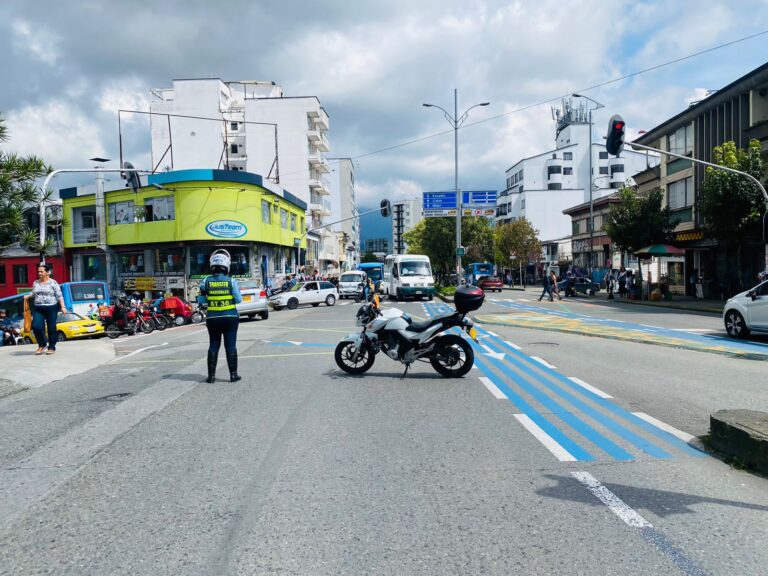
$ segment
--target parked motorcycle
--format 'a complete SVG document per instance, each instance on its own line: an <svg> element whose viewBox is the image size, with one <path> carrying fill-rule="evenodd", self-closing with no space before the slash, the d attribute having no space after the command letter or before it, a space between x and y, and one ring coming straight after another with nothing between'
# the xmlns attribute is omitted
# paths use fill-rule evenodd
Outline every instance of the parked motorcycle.
<svg viewBox="0 0 768 576"><path fill-rule="evenodd" d="M196 309L192 313L190 317L190 322L194 324L200 323L204 321L207 317L207 312L208 306L205 302L197 305Z"/></svg>
<svg viewBox="0 0 768 576"><path fill-rule="evenodd" d="M458 334L443 334L454 326L466 331L473 340L477 341L476 331L472 323L465 315L480 308L484 299L484 291L475 286L457 288L455 295L455 312L438 315L421 322L414 322L408 315L397 309L389 309L383 312L375 302L365 304L359 308L356 317L356 325L362 327L361 332L351 334L339 342L335 350L335 360L339 368L350 374L362 374L369 370L373 364L377 353L382 352L406 366L403 378L414 361L429 362L436 371L445 377L462 377L470 371L474 363L474 353L469 343Z"/></svg>
<svg viewBox="0 0 768 576"><path fill-rule="evenodd" d="M125 319L115 314L115 306L109 306L103 308L100 312L100 320L105 324L105 333L109 338L114 339L123 334L133 335L140 331L146 334L153 332L154 328L154 324L151 318L145 318L142 309L130 308L125 310Z"/></svg>
<svg viewBox="0 0 768 576"><path fill-rule="evenodd" d="M3 346L18 345L23 343L23 339L21 336L20 329L16 326L8 324L9 325L0 326L0 338L2 341Z"/></svg>

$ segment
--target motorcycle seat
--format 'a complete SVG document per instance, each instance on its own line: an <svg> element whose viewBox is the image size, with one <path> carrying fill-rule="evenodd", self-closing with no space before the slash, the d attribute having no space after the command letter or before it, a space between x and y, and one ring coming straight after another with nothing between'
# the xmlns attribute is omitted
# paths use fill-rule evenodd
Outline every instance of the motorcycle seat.
<svg viewBox="0 0 768 576"><path fill-rule="evenodd" d="M430 318L424 321L418 322L411 321L407 331L419 333L423 332L433 326L441 323L444 319L453 315L454 314L446 314Z"/></svg>

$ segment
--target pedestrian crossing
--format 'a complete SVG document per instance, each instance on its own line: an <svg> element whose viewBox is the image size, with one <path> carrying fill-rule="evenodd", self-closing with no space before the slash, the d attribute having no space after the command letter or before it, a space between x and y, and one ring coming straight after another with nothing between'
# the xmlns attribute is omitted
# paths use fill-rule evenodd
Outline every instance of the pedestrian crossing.
<svg viewBox="0 0 768 576"><path fill-rule="evenodd" d="M479 342L469 341L475 353L475 363L481 373L480 382L496 399L511 402L515 419L560 461L610 461L629 462L644 459L670 459L678 457L702 457L706 454L689 443L690 436L646 415L638 415L623 408L609 395L575 376L566 376L544 358L528 355L517 345L476 324ZM427 317L453 311L453 307L440 303L422 303L423 308Z"/></svg>

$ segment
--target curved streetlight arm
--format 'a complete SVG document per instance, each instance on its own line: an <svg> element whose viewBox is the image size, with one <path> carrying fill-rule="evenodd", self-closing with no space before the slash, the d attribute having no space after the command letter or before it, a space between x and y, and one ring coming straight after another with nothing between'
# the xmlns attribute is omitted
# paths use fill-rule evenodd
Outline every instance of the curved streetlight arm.
<svg viewBox="0 0 768 576"><path fill-rule="evenodd" d="M464 122L468 116L469 112L473 109L477 107L485 106L489 105L489 102L482 102L484 103L479 103L472 106L465 111L460 117L457 121L457 126L461 126Z"/></svg>
<svg viewBox="0 0 768 576"><path fill-rule="evenodd" d="M438 105L430 104L426 103L422 105L425 107L432 107L436 108L440 110L444 113L445 118L450 122L452 126L456 127L456 121L450 113L442 107Z"/></svg>

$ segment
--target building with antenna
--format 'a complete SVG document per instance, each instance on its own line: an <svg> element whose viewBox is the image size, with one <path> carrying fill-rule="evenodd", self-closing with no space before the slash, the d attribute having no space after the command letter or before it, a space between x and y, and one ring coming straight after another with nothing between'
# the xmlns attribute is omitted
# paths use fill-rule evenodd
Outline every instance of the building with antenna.
<svg viewBox="0 0 768 576"><path fill-rule="evenodd" d="M271 81L237 81L225 82L217 78L173 79L173 88L151 89L151 113L152 164L157 170L212 169L250 172L276 184L307 204L306 223L308 231L306 251L297 265L305 265L325 272L338 268L341 259L338 234L322 227L331 213L330 190L327 175L331 168L324 154L331 148L328 139L329 117L316 96L286 96L281 86Z"/></svg>
<svg viewBox="0 0 768 576"><path fill-rule="evenodd" d="M572 234L571 218L563 214L563 210L590 201L589 188L591 181L593 188L593 201L613 193L636 173L658 163L657 157L625 148L620 157L609 159L603 143L590 138L590 128L586 104L573 103L581 99L568 97L563 99L560 107L551 109L555 123L555 148L530 157L519 160L506 171L506 187L497 197L497 223L511 222L523 217L527 218L540 233L539 238L543 240L562 238ZM602 245L593 249L602 253ZM590 153L592 172L590 176Z"/></svg>

